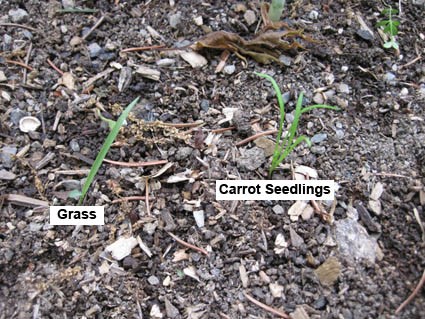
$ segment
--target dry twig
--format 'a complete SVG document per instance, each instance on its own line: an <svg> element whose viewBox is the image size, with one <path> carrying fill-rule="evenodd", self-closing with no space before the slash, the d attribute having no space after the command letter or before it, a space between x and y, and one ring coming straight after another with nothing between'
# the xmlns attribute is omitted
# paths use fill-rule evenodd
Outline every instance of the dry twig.
<svg viewBox="0 0 425 319"><path fill-rule="evenodd" d="M289 319L290 319L290 316L284 312L280 310L273 308L265 304L264 304L257 300L252 297L245 292L243 292L244 296L250 301L260 307L269 312L282 318Z"/></svg>
<svg viewBox="0 0 425 319"><path fill-rule="evenodd" d="M240 146L245 144L262 136L274 134L278 132L278 130L271 130L269 131L261 132L247 138L235 144L236 146Z"/></svg>
<svg viewBox="0 0 425 319"><path fill-rule="evenodd" d="M115 161L107 159L104 159L104 162L120 166L131 167L142 167L160 165L166 164L169 162L166 160L162 160L143 162L125 162Z"/></svg>
<svg viewBox="0 0 425 319"><path fill-rule="evenodd" d="M64 75L64 72L57 67L50 59L47 59L47 63L56 71L62 76Z"/></svg>
<svg viewBox="0 0 425 319"><path fill-rule="evenodd" d="M399 306L395 312L396 316L407 304L409 304L420 291L423 286L424 286L425 282L425 269L424 271L421 278L421 279L414 290L408 298Z"/></svg>
<svg viewBox="0 0 425 319"><path fill-rule="evenodd" d="M170 232L167 232L172 238L182 245L189 248L199 252L207 256L209 256L208 252L204 249L193 245L186 242L180 239L175 235Z"/></svg>

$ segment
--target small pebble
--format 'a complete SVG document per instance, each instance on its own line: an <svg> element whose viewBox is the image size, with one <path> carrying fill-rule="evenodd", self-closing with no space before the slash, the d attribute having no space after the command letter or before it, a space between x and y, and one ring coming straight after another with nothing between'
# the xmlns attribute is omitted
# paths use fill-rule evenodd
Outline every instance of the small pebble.
<svg viewBox="0 0 425 319"><path fill-rule="evenodd" d="M286 55L282 55L280 56L279 57L279 61L286 66L290 66L292 64L293 60L294 59Z"/></svg>
<svg viewBox="0 0 425 319"><path fill-rule="evenodd" d="M402 90L400 92L400 96L406 96L410 93L409 92L407 88L402 88Z"/></svg>
<svg viewBox="0 0 425 319"><path fill-rule="evenodd" d="M383 81L389 83L394 81L396 77L395 74L391 73L392 72L387 72L384 76L383 80L385 80Z"/></svg>
<svg viewBox="0 0 425 319"><path fill-rule="evenodd" d="M284 209L283 207L279 205L275 205L272 209L274 213L280 215L284 213Z"/></svg>
<svg viewBox="0 0 425 319"><path fill-rule="evenodd" d="M2 82L7 81L7 77L5 75L3 71L0 71L0 82Z"/></svg>
<svg viewBox="0 0 425 319"><path fill-rule="evenodd" d="M312 12L311 10L308 16L310 20L316 21L318 19L319 15L319 14L316 10L312 10Z"/></svg>
<svg viewBox="0 0 425 319"><path fill-rule="evenodd" d="M151 276L147 279L149 283L149 284L153 285L157 285L161 282L160 281L157 277L152 275L153 276Z"/></svg>
<svg viewBox="0 0 425 319"><path fill-rule="evenodd" d="M341 71L345 73L346 72L347 72L349 68L347 67L349 66L342 66L341 69Z"/></svg>
<svg viewBox="0 0 425 319"><path fill-rule="evenodd" d="M325 153L326 152L326 148L323 146L312 146L311 148L311 152L315 154L321 155Z"/></svg>
<svg viewBox="0 0 425 319"><path fill-rule="evenodd" d="M230 75L234 73L236 68L235 67L234 65L226 65L223 70L225 73Z"/></svg>
<svg viewBox="0 0 425 319"><path fill-rule="evenodd" d="M338 90L339 92L345 94L349 94L350 90L349 86L347 84L343 83L341 83L340 85L339 83Z"/></svg>
<svg viewBox="0 0 425 319"><path fill-rule="evenodd" d="M18 108L16 108L12 110L10 114L10 118L11 122L15 125L19 125L19 121L25 116L26 116L26 113L20 109Z"/></svg>
<svg viewBox="0 0 425 319"><path fill-rule="evenodd" d="M174 14L169 17L169 23L171 27L175 29L180 24L181 20L181 13L179 12L175 14Z"/></svg>
<svg viewBox="0 0 425 319"><path fill-rule="evenodd" d="M202 16L198 16L194 18L194 21L197 26L202 26L203 24L203 18Z"/></svg>
<svg viewBox="0 0 425 319"><path fill-rule="evenodd" d="M255 12L251 10L247 10L244 14L244 18L249 27L250 26L255 23L256 19L256 17Z"/></svg>
<svg viewBox="0 0 425 319"><path fill-rule="evenodd" d="M360 30L357 30L356 34L362 38L363 39L367 41L372 41L374 38L373 34L367 30L362 29L358 29Z"/></svg>
<svg viewBox="0 0 425 319"><path fill-rule="evenodd" d="M0 180L14 180L16 178L16 174L13 173L5 170L0 170Z"/></svg>
<svg viewBox="0 0 425 319"><path fill-rule="evenodd" d="M156 60L156 64L161 67L165 66L169 66L175 64L175 59L167 58L163 58L165 59L161 59L157 61Z"/></svg>
<svg viewBox="0 0 425 319"><path fill-rule="evenodd" d="M317 104L322 104L324 103L324 99L322 93L316 93L313 97L313 102Z"/></svg>
<svg viewBox="0 0 425 319"><path fill-rule="evenodd" d="M73 139L69 142L71 143L69 144L72 151L77 152L79 152L80 151L80 147L77 141L78 140Z"/></svg>
<svg viewBox="0 0 425 319"><path fill-rule="evenodd" d="M1 149L0 154L0 160L5 168L11 168L13 165L13 160L14 154L15 156L17 152L17 148L13 146L5 146Z"/></svg>
<svg viewBox="0 0 425 319"><path fill-rule="evenodd" d="M200 105L201 109L206 112L208 111L210 103L208 100L204 99L202 99Z"/></svg>
<svg viewBox="0 0 425 319"><path fill-rule="evenodd" d="M89 52L90 56L91 57L95 57L99 56L102 52L103 51L101 47L95 42L93 43L91 43L88 47Z"/></svg>
<svg viewBox="0 0 425 319"><path fill-rule="evenodd" d="M311 138L311 142L314 143L318 144L319 143L326 140L327 138L327 134L325 133L320 133L315 135Z"/></svg>
<svg viewBox="0 0 425 319"><path fill-rule="evenodd" d="M10 9L8 13L11 18L12 22L17 23L21 22L22 21L28 16L28 12L20 8L16 9Z"/></svg>

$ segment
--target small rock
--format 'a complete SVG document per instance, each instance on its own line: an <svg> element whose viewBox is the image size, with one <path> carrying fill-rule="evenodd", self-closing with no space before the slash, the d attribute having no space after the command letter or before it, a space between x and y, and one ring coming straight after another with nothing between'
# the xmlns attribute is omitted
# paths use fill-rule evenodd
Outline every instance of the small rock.
<svg viewBox="0 0 425 319"><path fill-rule="evenodd" d="M3 71L0 71L0 82L2 82L7 81L7 77L5 75Z"/></svg>
<svg viewBox="0 0 425 319"><path fill-rule="evenodd" d="M329 99L335 95L335 90L331 89L329 90L328 90L323 93L327 99Z"/></svg>
<svg viewBox="0 0 425 319"><path fill-rule="evenodd" d="M376 214L374 215L381 215L382 212L382 208L381 203L379 200L369 200L368 205L371 210Z"/></svg>
<svg viewBox="0 0 425 319"><path fill-rule="evenodd" d="M32 222L29 225L29 229L31 232L35 232L39 231L43 228L43 224L42 223L38 223Z"/></svg>
<svg viewBox="0 0 425 319"><path fill-rule="evenodd" d="M19 125L19 121L25 116L26 116L26 113L20 109L18 108L16 108L12 110L10 114L10 118L11 122L15 125Z"/></svg>
<svg viewBox="0 0 425 319"><path fill-rule="evenodd" d="M256 17L255 12L251 10L247 10L244 14L244 18L249 27L250 26L255 23L256 19Z"/></svg>
<svg viewBox="0 0 425 319"><path fill-rule="evenodd" d="M230 75L234 73L236 69L234 65L226 65L223 70L225 73Z"/></svg>
<svg viewBox="0 0 425 319"><path fill-rule="evenodd" d="M88 46L88 50L91 58L96 57L100 55L103 51L103 49L95 42L93 43L92 43Z"/></svg>
<svg viewBox="0 0 425 319"><path fill-rule="evenodd" d="M292 319L310 319L310 317L306 311L302 306L297 306L295 311L289 314Z"/></svg>
<svg viewBox="0 0 425 319"><path fill-rule="evenodd" d="M296 233L295 230L291 229L293 228L291 226L289 230L290 232L290 238L292 246L296 248L300 247L304 242L303 238Z"/></svg>
<svg viewBox="0 0 425 319"><path fill-rule="evenodd" d="M11 18L12 22L17 23L18 23L24 20L28 15L27 11L23 10L25 9L17 8L19 9L10 9L8 13Z"/></svg>
<svg viewBox="0 0 425 319"><path fill-rule="evenodd" d="M175 29L181 22L181 13L179 12L175 13L177 14L170 15L169 20L170 27Z"/></svg>
<svg viewBox="0 0 425 319"><path fill-rule="evenodd" d="M5 170L0 170L0 180L14 180L16 178L16 174L13 173Z"/></svg>
<svg viewBox="0 0 425 319"><path fill-rule="evenodd" d="M347 67L349 66L345 66L345 65L341 67L341 71L345 73L347 72L349 68Z"/></svg>
<svg viewBox="0 0 425 319"><path fill-rule="evenodd" d="M265 161L266 160L264 152L261 148L257 147L253 147L253 148L246 150L245 150L244 154L240 157L237 163L237 166L241 168L249 171L253 171L260 167Z"/></svg>
<svg viewBox="0 0 425 319"><path fill-rule="evenodd" d="M291 97L291 92L286 92L282 94L282 99L285 104L288 102L289 102L289 101Z"/></svg>
<svg viewBox="0 0 425 319"><path fill-rule="evenodd" d="M159 81L161 73L160 71L143 66L138 66L138 67L135 72L139 74L143 77L156 81Z"/></svg>
<svg viewBox="0 0 425 319"><path fill-rule="evenodd" d="M131 254L131 250L138 245L138 242L136 238L132 237L127 238L123 237L122 237L118 239L118 240L111 244L107 246L105 250L108 252L110 252L112 257L117 260L121 260Z"/></svg>
<svg viewBox="0 0 425 319"><path fill-rule="evenodd" d="M270 282L270 278L264 271L261 271L260 270L259 275L261 279L264 283L269 284Z"/></svg>
<svg viewBox="0 0 425 319"><path fill-rule="evenodd" d="M200 228L204 227L205 223L205 215L203 210L197 210L199 211L194 211L193 214L195 221L198 227Z"/></svg>
<svg viewBox="0 0 425 319"><path fill-rule="evenodd" d="M75 1L73 0L62 0L61 3L62 1L62 5L64 9L70 8L74 8L75 6Z"/></svg>
<svg viewBox="0 0 425 319"><path fill-rule="evenodd" d="M285 116L285 121L288 123L292 123L294 121L294 117L295 118L293 113L286 113Z"/></svg>
<svg viewBox="0 0 425 319"><path fill-rule="evenodd" d="M339 83L338 90L339 92L345 94L349 94L350 90L349 86L347 84L343 83L341 83L340 85Z"/></svg>
<svg viewBox="0 0 425 319"><path fill-rule="evenodd" d="M316 21L318 19L319 15L319 14L316 10L312 10L312 12L311 10L308 16L310 20Z"/></svg>
<svg viewBox="0 0 425 319"><path fill-rule="evenodd" d="M191 68L200 68L206 65L207 65L208 62L205 57L195 52L191 51L189 52L184 52L180 53L181 58L187 62L193 67Z"/></svg>
<svg viewBox="0 0 425 319"><path fill-rule="evenodd" d="M322 155L323 154L326 152L326 148L323 146L312 146L311 148L311 152L314 154Z"/></svg>
<svg viewBox="0 0 425 319"><path fill-rule="evenodd" d="M83 41L83 39L81 37L77 36L73 36L70 41L70 45L74 47L80 45Z"/></svg>
<svg viewBox="0 0 425 319"><path fill-rule="evenodd" d="M320 133L315 135L311 138L311 142L317 144L322 142L326 140L327 138L327 134L325 133Z"/></svg>
<svg viewBox="0 0 425 319"><path fill-rule="evenodd" d="M284 209L283 207L279 205L275 205L272 209L274 213L280 215L284 213Z"/></svg>
<svg viewBox="0 0 425 319"><path fill-rule="evenodd" d="M150 285L157 285L161 282L160 281L157 277L152 275L153 276L148 277L147 281L148 281Z"/></svg>
<svg viewBox="0 0 425 319"><path fill-rule="evenodd" d="M30 116L24 116L26 117L22 117L19 122L19 127L21 131L26 133L36 131L37 129L41 124L40 120L38 120L38 118Z"/></svg>
<svg viewBox="0 0 425 319"><path fill-rule="evenodd" d="M316 93L313 97L313 102L317 104L323 104L324 102L324 98L322 93Z"/></svg>
<svg viewBox="0 0 425 319"><path fill-rule="evenodd" d="M378 200L381 196L384 190L383 184L379 182L377 182L373 188L371 193L369 197L373 200Z"/></svg>
<svg viewBox="0 0 425 319"><path fill-rule="evenodd" d="M407 96L409 93L408 89L404 87L400 92L400 96Z"/></svg>
<svg viewBox="0 0 425 319"><path fill-rule="evenodd" d="M260 137L254 141L255 145L263 149L264 153L265 156L268 157L274 154L275 145L277 145L273 141L265 137Z"/></svg>
<svg viewBox="0 0 425 319"><path fill-rule="evenodd" d="M240 280L241 278L242 286L245 288L247 288L249 284L249 279L247 274L246 269L243 265L240 265L239 268Z"/></svg>
<svg viewBox="0 0 425 319"><path fill-rule="evenodd" d="M277 298L281 298L283 294L283 289L285 288L281 285L274 283L270 283L269 286L270 291L273 297Z"/></svg>
<svg viewBox="0 0 425 319"><path fill-rule="evenodd" d="M159 319L163 318L163 314L161 313L160 308L157 304L154 304L151 309L150 314L150 318Z"/></svg>
<svg viewBox="0 0 425 319"><path fill-rule="evenodd" d="M78 140L72 139L69 144L72 151L77 152L81 151L80 150L80 147L77 141Z"/></svg>
<svg viewBox="0 0 425 319"><path fill-rule="evenodd" d="M175 64L176 60L171 58L163 58L165 59L161 59L157 61L156 60L156 64L161 67L167 66L171 66L171 65Z"/></svg>
<svg viewBox="0 0 425 319"><path fill-rule="evenodd" d="M279 57L279 61L284 65L289 67L292 63L293 62L293 58L290 57L286 55L280 55Z"/></svg>
<svg viewBox="0 0 425 319"><path fill-rule="evenodd" d="M364 29L361 29L357 30L356 34L363 39L367 41L372 41L374 39L374 35L368 30Z"/></svg>
<svg viewBox="0 0 425 319"><path fill-rule="evenodd" d="M335 132L337 138L339 139L343 139L345 135L345 134L344 130L338 129L336 129Z"/></svg>
<svg viewBox="0 0 425 319"><path fill-rule="evenodd" d="M178 317L180 314L178 309L165 297L164 300L167 317L172 319Z"/></svg>
<svg viewBox="0 0 425 319"><path fill-rule="evenodd" d="M321 284L325 286L330 286L334 284L337 280L339 277L341 273L341 265L337 258L333 257L329 257L322 265L317 268L314 272L318 278Z"/></svg>
<svg viewBox="0 0 425 319"><path fill-rule="evenodd" d="M191 147L180 147L176 153L175 158L179 161L187 158L192 154L193 150Z"/></svg>
<svg viewBox="0 0 425 319"><path fill-rule="evenodd" d="M384 82L388 83L393 82L396 78L395 74L391 73L392 72L387 72L384 76L383 78Z"/></svg>
<svg viewBox="0 0 425 319"><path fill-rule="evenodd" d="M198 26L202 26L203 24L203 18L202 16L198 16L193 19L195 24Z"/></svg>
<svg viewBox="0 0 425 319"><path fill-rule="evenodd" d="M209 108L210 103L209 100L203 99L202 99L200 103L200 106L203 111L207 112Z"/></svg>

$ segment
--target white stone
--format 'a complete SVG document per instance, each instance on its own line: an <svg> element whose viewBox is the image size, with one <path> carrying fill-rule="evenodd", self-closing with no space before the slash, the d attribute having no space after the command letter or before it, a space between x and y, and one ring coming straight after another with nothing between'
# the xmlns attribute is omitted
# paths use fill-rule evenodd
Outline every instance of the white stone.
<svg viewBox="0 0 425 319"><path fill-rule="evenodd" d="M121 260L130 255L133 248L138 245L138 242L136 238L132 237L127 238L123 237L122 237L118 239L118 240L111 244L107 246L105 250L110 253L113 258L117 260Z"/></svg>

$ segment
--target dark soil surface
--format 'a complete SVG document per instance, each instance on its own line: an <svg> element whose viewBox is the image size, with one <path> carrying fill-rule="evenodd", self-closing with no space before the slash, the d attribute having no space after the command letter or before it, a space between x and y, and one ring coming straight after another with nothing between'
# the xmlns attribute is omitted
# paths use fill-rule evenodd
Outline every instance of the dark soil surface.
<svg viewBox="0 0 425 319"><path fill-rule="evenodd" d="M422 228L425 220L425 49L424 0L386 1L401 10L398 40L401 52L385 48L376 26L386 5L380 1L288 1L283 19L294 29L302 29L318 43L303 43L308 49L283 53L280 63L260 64L247 55L246 62L231 52L222 71L216 72L223 50L205 48L199 52L209 63L194 68L175 51L148 50L122 53L125 48L164 45L169 48L190 45L212 31L229 31L251 40L262 28L259 2L177 0L173 1L75 1L74 7L97 9L94 13L59 13L64 4L74 1L0 1L0 195L0 318L272 318L277 316L257 305L250 298L297 318L425 318L425 292L422 288L413 300L396 315L396 309L416 288L425 269L425 242ZM276 134L238 146L238 142L257 133L278 128L279 111L271 84L255 75L254 71L273 75L288 102L285 126L292 121L295 103L300 92L304 92L306 105L322 103L339 106L341 111L316 110L303 114L297 133L313 138L312 148L302 143L275 172L272 179L292 179L295 169L305 166L317 171L319 179L333 179L339 186L334 203L320 203L313 215L304 214L298 218L287 214L294 201L216 201L215 181L226 179L268 179L271 157L264 145L273 145ZM95 111L97 107L105 118L116 119L124 107L140 95L140 100L106 158L124 163L166 160L173 166L149 180L149 200L123 200L131 196L146 196L146 177L156 174L163 166L125 167L104 162L86 197L85 204L105 206L105 226L49 226L49 210L39 204L56 205L78 205L67 193L80 188L109 131ZM151 257L138 245L124 258L116 261L105 248L119 239L139 237L152 253ZM42 123L35 132L22 132L18 124L23 116L34 116ZM190 244L208 251L208 255L178 243L169 233ZM164 125L202 122L199 128ZM193 215L204 215L205 225L199 228ZM232 121L225 121L227 110L234 111ZM352 233L340 230L346 224L352 225ZM234 125L234 130L213 131ZM9 194L26 195L24 201ZM147 77L139 67L149 68ZM184 180L171 183L178 176Z"/></svg>

